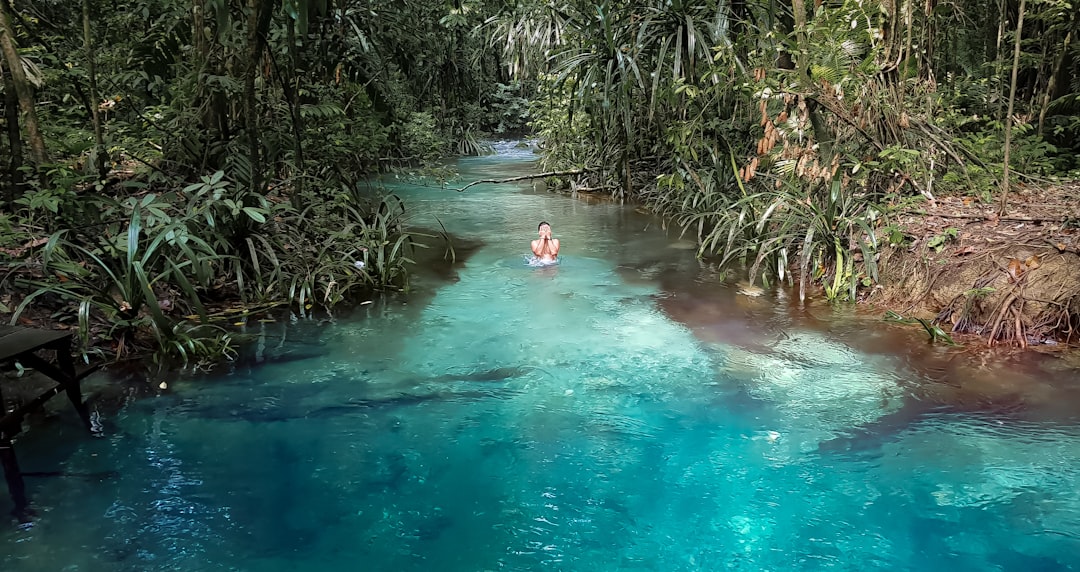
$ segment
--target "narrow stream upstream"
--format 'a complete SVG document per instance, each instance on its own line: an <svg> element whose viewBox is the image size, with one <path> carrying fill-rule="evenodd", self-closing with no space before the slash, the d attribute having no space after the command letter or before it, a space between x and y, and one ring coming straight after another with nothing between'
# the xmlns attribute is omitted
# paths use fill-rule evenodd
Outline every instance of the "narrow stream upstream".
<svg viewBox="0 0 1080 572"><path fill-rule="evenodd" d="M26 481L39 517L32 526L0 528L0 569L13 571L306 570L428 571L545 570L689 571L694 570L1080 570L1080 383L1074 370L1017 374L992 367L963 374L947 369L948 356L915 354L901 347L919 338L835 316L826 306L798 309L781 294L749 299L717 284L688 242L630 206L587 202L519 185L478 185L463 193L388 181L425 227L440 224L470 246L449 280L419 274L412 297L376 301L330 323L265 324L253 359L209 375L177 380L161 395L129 400L108 419L105 438L81 436L72 413L59 405L54 421L33 428L17 444L24 472L62 471L67 475ZM506 144L496 156L460 160L464 181L531 173L533 154ZM540 220L549 221L563 246L559 266L528 268L528 247ZM0 496L0 514L10 511L10 500Z"/></svg>

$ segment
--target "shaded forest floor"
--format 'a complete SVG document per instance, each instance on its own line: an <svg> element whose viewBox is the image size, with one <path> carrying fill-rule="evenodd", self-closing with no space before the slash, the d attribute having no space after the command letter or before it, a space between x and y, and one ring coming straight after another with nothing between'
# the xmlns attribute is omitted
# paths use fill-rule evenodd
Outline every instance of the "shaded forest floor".
<svg viewBox="0 0 1080 572"><path fill-rule="evenodd" d="M982 203L969 197L943 197L919 211L903 213L894 223L906 240L881 254L881 285L865 296L865 302L905 315L936 319L944 331L959 337L979 337L989 345L1007 344L1025 347L1036 345L1056 346L1080 343L1080 180L1063 184L1023 188L1011 195L1005 216L997 216L999 205Z"/></svg>

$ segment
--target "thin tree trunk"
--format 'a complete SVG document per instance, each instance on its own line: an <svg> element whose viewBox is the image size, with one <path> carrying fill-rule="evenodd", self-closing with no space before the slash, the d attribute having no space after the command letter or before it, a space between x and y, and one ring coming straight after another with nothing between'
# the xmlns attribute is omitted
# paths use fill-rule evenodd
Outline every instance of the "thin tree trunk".
<svg viewBox="0 0 1080 572"><path fill-rule="evenodd" d="M924 0L923 13L923 20L920 25L917 51L919 52L918 59L919 60L918 75L920 79L932 79L932 60L931 60L933 48L932 39L932 13L931 0Z"/></svg>
<svg viewBox="0 0 1080 572"><path fill-rule="evenodd" d="M1060 74L1065 60L1068 54L1072 36L1072 30L1070 29L1065 38L1061 49L1049 78L1047 86L1040 109L1038 121L1038 128L1037 132L1040 138L1043 134L1045 118L1047 113L1049 104L1057 88L1057 79Z"/></svg>
<svg viewBox="0 0 1080 572"><path fill-rule="evenodd" d="M806 8L804 0L792 0L792 11L797 48L795 56L796 71L804 83L804 89L812 89L813 81L809 74L809 67L806 61L806 56L809 50L807 34L806 35L807 17ZM807 99L806 105L812 128L824 163L830 162L832 154L832 142L831 137L826 128L825 123L818 110L816 102L812 99Z"/></svg>
<svg viewBox="0 0 1080 572"><path fill-rule="evenodd" d="M805 65L804 59L807 49L806 26L807 22L806 10L804 0L792 0L793 15L797 49L798 53L796 59L799 74L809 80L808 72Z"/></svg>
<svg viewBox="0 0 1080 572"><path fill-rule="evenodd" d="M213 127L214 121L212 114L212 106L207 102L204 72L209 62L209 42L205 32L206 28L205 7L202 0L194 0L192 8L192 32L194 53L195 57L194 64L196 71L196 91L194 104L200 111L201 124L205 130Z"/></svg>
<svg viewBox="0 0 1080 572"><path fill-rule="evenodd" d="M290 70L289 79L283 81L283 86L287 85L289 81L293 82L292 87L285 90L285 95L289 100L294 140L294 150L297 173L302 175L294 178L295 195L300 195L303 190L303 174L305 170L305 163L303 151L303 126L298 97L300 77L298 72L299 62L299 56L296 44L295 21L289 17L287 30L288 34L290 61Z"/></svg>
<svg viewBox="0 0 1080 572"><path fill-rule="evenodd" d="M1002 196L999 211L999 216L1003 216L1006 212L1008 196L1010 189L1010 156L1012 120L1021 48L1022 31L1024 20L1026 0L1020 0L1017 28L1015 34L1014 50L1009 98L1005 124L1005 138L1002 187Z"/></svg>
<svg viewBox="0 0 1080 572"><path fill-rule="evenodd" d="M218 169L219 165L210 151L215 141L225 142L228 137L228 118L225 107L220 101L217 94L209 91L206 84L206 78L211 67L211 40L214 36L209 27L206 0L192 0L192 39L194 57L193 66L196 75L193 105L198 111L203 143L200 152L198 172ZM218 74L215 68L212 73Z"/></svg>
<svg viewBox="0 0 1080 572"><path fill-rule="evenodd" d="M99 106L100 100L98 93L96 75L96 56L93 44L90 14L90 0L83 0L82 7L84 46L86 53L88 69L88 78L95 143L94 160L99 178L104 179L107 173L107 164Z"/></svg>
<svg viewBox="0 0 1080 572"><path fill-rule="evenodd" d="M1000 0L998 5L999 9L999 20L994 54L995 70L996 70L995 77L1000 79L1002 71L1002 55L1001 51L1004 40L1005 30L1007 15L1006 9L1007 5L1006 0ZM999 100L997 108L999 117L1001 112L1003 97L998 97ZM999 96L1002 95L999 90Z"/></svg>
<svg viewBox="0 0 1080 572"><path fill-rule="evenodd" d="M21 168L23 164L23 151L22 140L19 123L18 99L9 73L5 72L3 75L5 104L4 111L10 150L10 159L8 167L9 175L9 185L7 191L7 198L10 211L14 210L14 201L22 192L23 181Z"/></svg>
<svg viewBox="0 0 1080 572"><path fill-rule="evenodd" d="M913 41L914 15L913 0L906 0L904 3L904 23L906 30L903 51L902 49L903 59L903 68L900 78L905 80L908 76L906 71L910 64L910 59L913 55ZM916 74L918 74L918 59L916 56Z"/></svg>
<svg viewBox="0 0 1080 572"><path fill-rule="evenodd" d="M40 167L46 163L48 159L44 142L35 111L33 89L29 82L17 51L13 29L11 25L11 7L7 0L0 0L0 46L11 77L13 87L16 93L26 129L31 151L31 157L36 166Z"/></svg>
<svg viewBox="0 0 1080 572"><path fill-rule="evenodd" d="M934 70L934 61L935 53L934 49L938 42L936 31L934 14L937 0L926 0L924 7L924 17L923 28L924 34L921 47L924 51L925 55L923 59L925 63L924 75L922 75L930 85L925 97L925 112L928 117L934 116L936 83L936 76Z"/></svg>
<svg viewBox="0 0 1080 572"><path fill-rule="evenodd" d="M259 24L262 0L248 0L247 59L247 68L245 72L244 104L245 126L249 148L250 176L249 189L257 194L261 189L261 179L262 171L260 157L255 81L258 72L260 51Z"/></svg>
<svg viewBox="0 0 1080 572"><path fill-rule="evenodd" d="M222 31L210 26L216 19L209 17L209 0L194 0L193 12L194 44L199 72L197 80L197 100L202 110L201 119L204 123L207 131L208 144L203 153L202 170L216 170L222 167L221 154L208 152L215 142L227 143L232 137L232 122L234 115L224 92L220 89L210 90L206 85L205 75L228 75L221 57L213 49L213 44L220 41Z"/></svg>
<svg viewBox="0 0 1080 572"><path fill-rule="evenodd" d="M245 127L248 132L249 148L249 157L251 161L252 178L250 187L254 192L262 193L265 189L263 178L263 165L261 161L261 143L259 139L259 131L258 108L255 90L256 79L260 69L273 12L273 6L265 0L248 0L249 12L248 49L248 65L245 81L245 96L243 105L245 109Z"/></svg>
<svg viewBox="0 0 1080 572"><path fill-rule="evenodd" d="M1043 84L1044 78L1052 67L1052 63L1048 58L1049 42L1040 41L1041 47L1041 53L1038 58L1038 63L1034 66L1035 70L1034 78L1033 80L1031 74L1027 74L1027 83L1030 88L1029 91L1028 109L1034 109L1039 96L1039 86ZM1038 37L1039 31L1037 28L1034 32ZM1026 91L1021 88L1021 92Z"/></svg>

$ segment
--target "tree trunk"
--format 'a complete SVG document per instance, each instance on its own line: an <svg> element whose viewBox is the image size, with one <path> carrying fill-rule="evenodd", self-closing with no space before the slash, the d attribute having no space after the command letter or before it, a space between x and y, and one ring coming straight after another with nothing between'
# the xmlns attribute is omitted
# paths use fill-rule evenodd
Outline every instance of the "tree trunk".
<svg viewBox="0 0 1080 572"><path fill-rule="evenodd" d="M803 83L803 89L813 92L814 88L813 80L810 75L809 65L806 60L809 49L806 31L807 21L806 7L803 0L792 0L792 10L797 48L795 56L796 71ZM827 129L814 100L807 98L806 105L808 114L821 157L826 164L830 162L832 157L832 138Z"/></svg>
<svg viewBox="0 0 1080 572"><path fill-rule="evenodd" d="M18 99L16 95L14 86L9 73L4 72L3 76L4 86L4 112L10 151L10 159L8 167L9 175L9 184L6 195L10 211L14 211L14 201L22 192L23 181L21 168L23 164L23 150L21 134L19 124Z"/></svg>
<svg viewBox="0 0 1080 572"><path fill-rule="evenodd" d="M247 59L247 68L245 72L244 95L245 130L247 135L249 148L250 178L249 187L252 192L259 193L262 187L261 180L262 171L260 157L255 81L258 73L260 52L259 23L262 0L248 0Z"/></svg>
<svg viewBox="0 0 1080 572"><path fill-rule="evenodd" d="M995 78L1000 79L1002 72L1002 55L1001 51L1004 40L1005 31L1007 16L1007 5L1006 0L1000 0L998 5L999 9L999 20L994 52ZM1002 110L1002 102L1004 99L999 90L999 94L997 109L999 117Z"/></svg>
<svg viewBox="0 0 1080 572"><path fill-rule="evenodd" d="M1061 72L1065 60L1069 52L1072 35L1072 30L1070 29L1065 38L1060 52L1057 58L1052 71L1049 77L1047 86L1040 109L1038 121L1038 136L1042 137L1044 129L1044 124L1049 104L1052 99L1057 88L1057 79Z"/></svg>
<svg viewBox="0 0 1080 572"><path fill-rule="evenodd" d="M303 151L303 125L300 110L301 103L298 97L300 77L298 72L299 62L299 56L296 44L295 21L289 17L287 30L288 34L290 61L290 71L288 79L283 78L283 85L286 96L289 100L294 139L295 169L300 176L294 177L294 195L299 196L303 190L303 174L305 170L305 163Z"/></svg>
<svg viewBox="0 0 1080 572"><path fill-rule="evenodd" d="M11 7L7 0L0 0L0 46L11 77L13 87L16 93L26 129L31 151L31 157L35 164L39 168L46 163L48 159L44 142L35 111L33 89L25 73L21 59L17 51L13 29L11 25Z"/></svg>
<svg viewBox="0 0 1080 572"><path fill-rule="evenodd" d="M258 112L255 85L272 16L272 6L268 5L265 0L248 0L247 61L244 82L244 102L245 128L248 138L251 175L250 190L261 193L263 189L261 155L261 147L259 139Z"/></svg>
<svg viewBox="0 0 1080 572"><path fill-rule="evenodd" d="M107 164L99 106L101 101L98 93L96 75L96 56L93 44L90 15L90 0L82 0L82 10L84 41L84 46L86 53L88 69L88 79L90 95L92 119L95 142L94 161L99 178L104 179L107 173Z"/></svg>
<svg viewBox="0 0 1080 572"><path fill-rule="evenodd" d="M1022 31L1024 20L1026 0L1020 0L1017 28L1015 34L1014 53L1011 76L1010 90L1005 125L1005 135L1002 188L1002 196L999 211L999 216L1005 215L1007 207L1007 201L1010 188L1010 162L1012 118L1013 113L1021 47Z"/></svg>
<svg viewBox="0 0 1080 572"><path fill-rule="evenodd" d="M936 20L934 16L937 0L925 0L924 9L923 38L920 46L924 53L923 59L924 63L924 68L921 72L921 77L923 77L932 85L936 85L936 80L934 72L934 67L935 47L938 41L935 25ZM928 108L928 113L932 114L932 110ZM932 97L928 93L928 100Z"/></svg>
<svg viewBox="0 0 1080 572"><path fill-rule="evenodd" d="M808 72L806 68L804 58L807 48L806 25L806 10L804 0L792 0L792 5L797 48L796 63L798 73L802 76L809 82Z"/></svg>
<svg viewBox="0 0 1080 572"><path fill-rule="evenodd" d="M903 56L902 63L903 67L899 76L902 81L909 77L908 72L911 61L910 60L913 56L913 41L914 15L913 0L905 0L904 5L904 24L906 28L905 38L902 51ZM918 68L918 58L916 58L916 68ZM918 73L918 69L916 69L916 74Z"/></svg>
<svg viewBox="0 0 1080 572"><path fill-rule="evenodd" d="M212 108L207 102L207 98L204 74L210 58L209 41L206 34L207 27L203 0L194 0L192 8L192 27L193 49L195 58L193 63L196 71L196 90L194 104L200 111L201 126L205 129L211 129L214 124Z"/></svg>

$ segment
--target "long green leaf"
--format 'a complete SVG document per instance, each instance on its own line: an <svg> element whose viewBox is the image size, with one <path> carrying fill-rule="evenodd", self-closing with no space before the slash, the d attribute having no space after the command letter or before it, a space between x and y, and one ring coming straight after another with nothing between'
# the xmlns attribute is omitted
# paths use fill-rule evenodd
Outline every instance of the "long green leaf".
<svg viewBox="0 0 1080 572"><path fill-rule="evenodd" d="M174 324L162 312L158 301L153 291L152 286L140 261L135 261L132 266L132 270L142 292L145 304L151 316L155 326L152 330L160 346L165 344L165 334L171 332Z"/></svg>
<svg viewBox="0 0 1080 572"><path fill-rule="evenodd" d="M88 299L84 299L79 303L78 316L78 323L79 327L78 332L80 343L83 348L89 348L90 344L90 314L91 304Z"/></svg>
<svg viewBox="0 0 1080 572"><path fill-rule="evenodd" d="M176 282L186 296L186 300L190 302L195 308L201 322L204 323L208 322L207 312L200 298L180 267L170 260L169 263L173 270L171 276Z"/></svg>
<svg viewBox="0 0 1080 572"><path fill-rule="evenodd" d="M132 266L135 260L136 253L138 249L139 236L141 231L141 224L139 211L136 207L132 213L131 220L128 227L127 246L127 251L126 255L128 268Z"/></svg>
<svg viewBox="0 0 1080 572"><path fill-rule="evenodd" d="M807 229L800 252L801 261L800 264L800 287L799 292L800 302L805 300L805 293L806 285L810 278L809 271L809 265L813 250L813 239L815 231L815 227L811 224Z"/></svg>

